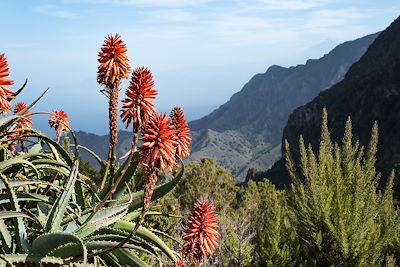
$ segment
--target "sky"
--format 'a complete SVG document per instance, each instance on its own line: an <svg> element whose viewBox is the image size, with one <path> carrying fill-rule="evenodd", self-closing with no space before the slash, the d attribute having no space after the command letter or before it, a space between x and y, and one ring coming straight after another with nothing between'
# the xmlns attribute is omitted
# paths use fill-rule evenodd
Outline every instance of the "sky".
<svg viewBox="0 0 400 267"><path fill-rule="evenodd" d="M69 114L73 129L102 134L107 132L107 99L100 92L101 86L95 81L98 66L97 55L105 37L110 33L120 33L128 48L128 55L132 68L143 66L150 68L154 76L155 86L159 93L155 102L157 111L168 112L173 106L182 106L188 120L200 118L227 101L233 93L238 92L248 80L257 73L264 73L270 65L290 66L304 63L309 58L319 58L340 43L383 30L400 14L400 1L396 0L176 0L13 0L0 0L3 26L1 31L0 52L6 54L10 68L10 78L16 81L12 89L17 90L28 77L28 85L16 100L31 102L47 88L48 92L35 107L34 111L52 111L62 109ZM45 118L36 119L40 129L44 131ZM128 81L121 85L120 98L123 98Z"/></svg>

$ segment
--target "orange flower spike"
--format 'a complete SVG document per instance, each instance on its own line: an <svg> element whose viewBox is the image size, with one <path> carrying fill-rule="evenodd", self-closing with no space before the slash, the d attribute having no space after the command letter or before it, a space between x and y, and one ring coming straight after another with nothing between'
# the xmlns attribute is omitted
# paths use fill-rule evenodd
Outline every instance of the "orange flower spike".
<svg viewBox="0 0 400 267"><path fill-rule="evenodd" d="M50 127L55 129L56 130L56 134L57 142L59 142L60 137L63 132L67 132L68 131L69 123L69 118L65 112L61 110L60 111L56 111L52 112L50 117L49 122Z"/></svg>
<svg viewBox="0 0 400 267"><path fill-rule="evenodd" d="M106 38L100 51L98 55L99 56L98 61L100 64L98 70L98 74L97 79L98 83L105 85L108 88L113 88L122 79L127 79L129 74L130 68L128 61L128 58L126 54L127 48L120 35L118 34L115 35L109 34Z"/></svg>
<svg viewBox="0 0 400 267"><path fill-rule="evenodd" d="M198 201L195 204L193 212L192 212L187 224L187 229L183 237L184 243L182 247L182 253L190 259L196 266L200 265L204 256L211 256L215 251L218 245L218 239L221 237L217 230L218 226L217 222L217 218L214 213L214 209L213 204L209 201Z"/></svg>
<svg viewBox="0 0 400 267"><path fill-rule="evenodd" d="M189 155L189 148L191 139L190 138L190 131L185 119L184 116L182 109L178 107L175 107L171 112L170 116L171 122L171 124L176 131L176 135L175 135L177 143L176 150L176 155L178 159L183 159L184 157Z"/></svg>
<svg viewBox="0 0 400 267"><path fill-rule="evenodd" d="M4 54L0 54L0 108L3 115L5 115L7 111L11 109L11 105L9 101L14 98L15 94L12 90L5 87L3 86L11 85L14 83L13 81L8 79L9 74L9 70L7 60Z"/></svg>
<svg viewBox="0 0 400 267"><path fill-rule="evenodd" d="M31 128L32 126L32 116L30 115L28 110L27 110L22 114L20 114L22 118L19 120L17 122L18 127L23 128ZM18 102L14 107L13 114L15 115L27 108L27 105L23 102Z"/></svg>
<svg viewBox="0 0 400 267"><path fill-rule="evenodd" d="M154 83L152 75L150 70L144 67L136 68L133 73L131 81L129 86L126 92L126 98L121 102L123 103L122 110L121 119L125 124L127 129L129 125L133 122L134 132L138 132L140 127L146 124L152 114L155 113L154 104L150 100L156 99L157 91L153 89Z"/></svg>
<svg viewBox="0 0 400 267"><path fill-rule="evenodd" d="M143 170L150 168L162 171L166 169L171 170L175 164L175 147L177 143L175 140L175 130L171 127L169 119L163 114L158 115L154 112L150 117L148 122L142 130L142 138L143 144L139 149L141 157L140 158L140 162Z"/></svg>

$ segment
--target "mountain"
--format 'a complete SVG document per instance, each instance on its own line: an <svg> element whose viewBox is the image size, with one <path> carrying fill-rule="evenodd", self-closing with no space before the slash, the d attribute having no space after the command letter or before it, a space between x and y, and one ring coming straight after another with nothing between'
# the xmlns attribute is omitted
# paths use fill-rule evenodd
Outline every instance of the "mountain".
<svg viewBox="0 0 400 267"><path fill-rule="evenodd" d="M319 140L322 108L326 106L328 113L328 125L330 129L331 137L335 142L340 142L343 135L343 131L346 119L350 116L353 123L354 138L364 145L368 144L371 129L375 120L378 122L379 132L379 138L376 168L382 173L384 178L400 159L400 52L400 16L383 32L378 36L358 62L352 65L342 81L321 93L309 103L296 109L290 116L283 131L283 140L287 139L290 144L292 154L297 162L299 157L298 144L299 136L302 135L306 143L310 143L315 149ZM284 163L281 159L264 175L278 186L282 186L289 183L289 179L284 168Z"/></svg>
<svg viewBox="0 0 400 267"><path fill-rule="evenodd" d="M305 104L316 96L321 91L342 80L349 67L361 57L378 34L372 34L356 40L343 43L339 45L330 52L319 59L310 59L305 64L287 68L275 65L270 67L265 73L256 75L237 93L232 96L230 100L208 115L198 120L190 121L189 126L192 132L191 159L197 159L204 157L213 157L221 165L230 170L237 180L243 180L248 168L267 169L280 157L280 146L283 128L290 114L295 108Z"/></svg>

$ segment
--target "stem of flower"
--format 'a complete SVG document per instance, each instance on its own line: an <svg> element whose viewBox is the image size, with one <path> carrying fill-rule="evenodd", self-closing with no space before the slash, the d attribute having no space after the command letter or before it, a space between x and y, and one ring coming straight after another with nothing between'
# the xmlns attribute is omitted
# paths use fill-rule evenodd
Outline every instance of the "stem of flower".
<svg viewBox="0 0 400 267"><path fill-rule="evenodd" d="M118 92L119 92L118 88L119 83L117 82L115 86L110 90L109 95L109 146L108 161L110 165L109 179L113 179L115 170L116 150L117 140L118 142L117 136L118 126L117 122L118 110ZM111 181L111 185L112 183L114 181Z"/></svg>

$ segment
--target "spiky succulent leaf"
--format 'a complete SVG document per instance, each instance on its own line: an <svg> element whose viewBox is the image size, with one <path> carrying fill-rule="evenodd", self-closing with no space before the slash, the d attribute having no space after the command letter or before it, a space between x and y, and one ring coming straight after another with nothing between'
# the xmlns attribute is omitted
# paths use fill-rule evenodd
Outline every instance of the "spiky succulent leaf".
<svg viewBox="0 0 400 267"><path fill-rule="evenodd" d="M60 196L56 200L53 205L51 210L50 210L46 225L46 230L51 233L59 231L62 220L65 214L66 209L72 195L76 179L77 178L79 161L75 160L74 164L71 170L70 176L68 178L67 183L64 190Z"/></svg>
<svg viewBox="0 0 400 267"><path fill-rule="evenodd" d="M136 230L135 235L145 240L153 245L165 253L171 260L175 261L176 258L172 250L157 236L149 230L144 227L140 226L138 226L140 227ZM116 223L113 227L113 229L120 231L125 231L123 232L129 233L133 231L135 227L135 223L125 221L121 220Z"/></svg>

